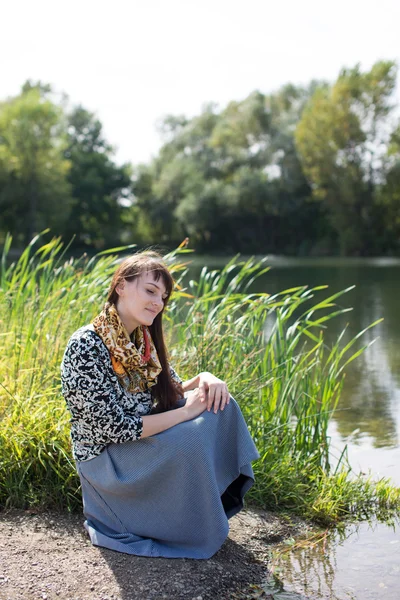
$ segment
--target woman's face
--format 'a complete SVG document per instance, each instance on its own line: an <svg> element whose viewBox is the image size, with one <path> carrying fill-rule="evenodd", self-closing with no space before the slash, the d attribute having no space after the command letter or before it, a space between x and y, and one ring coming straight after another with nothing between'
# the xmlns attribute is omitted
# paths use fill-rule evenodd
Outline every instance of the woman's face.
<svg viewBox="0 0 400 600"><path fill-rule="evenodd" d="M124 280L117 286L118 300L116 306L118 313L128 332L130 334L140 325L150 326L153 322L155 318L163 309L167 294L162 278L156 281L152 272L145 272L136 279L129 281Z"/></svg>

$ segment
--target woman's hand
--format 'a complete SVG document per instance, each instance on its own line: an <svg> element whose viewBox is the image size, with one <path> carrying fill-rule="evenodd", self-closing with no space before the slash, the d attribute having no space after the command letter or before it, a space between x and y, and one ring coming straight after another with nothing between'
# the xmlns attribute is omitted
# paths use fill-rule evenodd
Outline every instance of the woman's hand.
<svg viewBox="0 0 400 600"><path fill-rule="evenodd" d="M206 405L202 400L201 391L197 388L197 389L187 392L186 398L186 402L182 410L184 410L186 414L188 420L195 418L205 411Z"/></svg>
<svg viewBox="0 0 400 600"><path fill-rule="evenodd" d="M214 409L214 413L217 413L218 409L223 410L225 405L229 404L230 396L228 389L227 384L209 372L203 372L199 374L199 389L201 396L202 402L206 404L207 410L210 411L213 405Z"/></svg>

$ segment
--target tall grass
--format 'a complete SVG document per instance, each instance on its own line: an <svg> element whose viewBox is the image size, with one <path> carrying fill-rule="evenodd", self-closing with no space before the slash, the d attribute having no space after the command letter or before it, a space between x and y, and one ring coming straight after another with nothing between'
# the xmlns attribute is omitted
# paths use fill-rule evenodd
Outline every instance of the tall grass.
<svg viewBox="0 0 400 600"><path fill-rule="evenodd" d="M172 361L183 378L208 369L225 379L241 407L262 457L255 465L256 485L251 492L251 501L265 507L291 510L323 522L332 522L350 515L363 516L400 506L400 493L383 480L378 484L349 475L348 466L342 461L332 474L329 459L328 421L340 397L345 366L366 348L355 349L357 338L349 339L346 330L329 347L324 338L325 327L331 319L348 310L337 307L337 302L347 290L327 297L325 286L314 288L298 287L272 295L250 293L253 281L268 270L264 261L234 259L220 271L203 269L197 281L190 280L184 264L185 250L181 249L167 257L177 282L177 289L168 310L166 322ZM69 437L68 415L60 391L59 368L64 348L73 331L93 318L103 304L109 279L119 258L117 250L91 258L67 259L59 238L39 246L40 240L34 239L16 262L8 266L7 255L12 241L8 238L4 249L0 279L0 333L2 344L0 361L0 506L57 506L72 509L80 505L79 483L72 459Z"/></svg>

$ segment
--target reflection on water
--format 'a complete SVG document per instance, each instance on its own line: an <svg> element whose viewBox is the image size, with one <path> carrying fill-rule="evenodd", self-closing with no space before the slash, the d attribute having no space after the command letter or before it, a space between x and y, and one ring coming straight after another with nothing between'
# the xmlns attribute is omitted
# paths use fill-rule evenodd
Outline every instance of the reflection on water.
<svg viewBox="0 0 400 600"><path fill-rule="evenodd" d="M348 366L340 403L329 428L332 442L332 454L338 458L347 443L349 462L355 472L371 473L376 477L390 477L395 484L400 486L400 334L400 321L398 307L398 298L400 294L400 264L395 262L371 264L371 261L344 261L313 264L302 261L279 262L258 284L258 291L276 292L298 285L316 286L322 284L329 284L326 296L356 284L356 288L338 300L342 307L352 306L354 310L331 322L326 337L328 344L347 326L345 342L382 316L384 321L365 333L357 347L374 342L364 353ZM382 524L363 524L347 526L343 532L333 532L322 544L282 555L277 564L276 574L283 583L279 591L275 581L264 589L278 600L291 600L328 598L334 600L400 600L400 542L399 529Z"/></svg>
<svg viewBox="0 0 400 600"><path fill-rule="evenodd" d="M338 458L347 443L349 461L355 472L370 472L377 477L390 477L395 484L400 486L400 322L399 311L400 281L400 261L392 259L365 260L361 259L315 260L275 259L270 261L272 269L259 280L253 290L274 293L296 286L307 285L311 287L326 284L330 287L317 298L325 297L356 284L355 288L338 300L340 307L353 307L353 311L330 322L326 337L328 345L347 326L344 340L348 341L355 335L373 322L383 317L383 321L363 335L357 348L376 340L364 353L348 366L341 400L330 426L333 453ZM317 546L295 551L279 558L276 572L279 578L265 586L266 595L277 600L295 600L327 598L334 600L400 600L400 542L399 529L381 524L370 525L363 523L357 526L349 526L342 533L334 532Z"/></svg>
<svg viewBox="0 0 400 600"><path fill-rule="evenodd" d="M319 599L340 600L352 599L363 600L374 600L378 599L399 600L400 562L400 547L399 524L387 525L362 523L357 525L350 525L341 532L333 532L320 543L278 555L274 562L274 575L284 580L284 588L287 600L305 598L315 600ZM272 590L273 582L269 581L264 589L275 596ZM281 597L277 593L276 600Z"/></svg>
<svg viewBox="0 0 400 600"><path fill-rule="evenodd" d="M316 298L320 299L355 285L354 289L337 299L337 305L342 308L352 307L353 310L329 322L325 337L328 345L346 328L343 344L377 320L385 319L366 332L351 351L374 342L367 350L347 367L344 387L338 408L333 418L330 430L334 447L340 453L345 444L349 443L349 455L357 456L357 465L365 472L379 463L379 452L385 453L386 473L400 486L400 461L393 460L389 469L388 448L397 459L399 450L400 429L400 321L398 308L400 292L400 260L391 258L373 259L290 259L273 257L268 261L272 269L253 284L252 292L267 292L273 294L292 287L306 285L310 288L326 284L328 289L317 293ZM224 262L214 257L200 262L212 268L220 268ZM196 278L199 274L201 267L194 265L189 273Z"/></svg>
<svg viewBox="0 0 400 600"><path fill-rule="evenodd" d="M346 334L343 339L345 343L370 324L383 317L383 321L365 333L360 340L357 348L375 341L369 349L348 366L345 383L340 403L334 418L336 440L340 439L344 442L350 439L353 444L378 448L395 448L399 445L400 415L400 321L398 310L398 298L400 294L400 263L393 261L341 261L337 264L333 260L312 262L280 259L276 265L272 260L272 269L257 284L257 291L266 291L273 293L298 285L316 286L327 283L329 289L319 293L327 296L356 284L355 288L337 300L340 307L353 307L353 311L341 316L330 322L326 337L328 345L347 326ZM400 471L393 476L400 482Z"/></svg>
<svg viewBox="0 0 400 600"><path fill-rule="evenodd" d="M353 442L357 443L363 436L368 435L370 441L376 448L393 447L398 445L400 395L400 384L399 379L391 364L382 323L365 333L363 337L364 343L372 342L374 338L377 338L371 347L348 367L342 398L335 418L339 432L343 438L348 438L357 428L359 435L353 435Z"/></svg>

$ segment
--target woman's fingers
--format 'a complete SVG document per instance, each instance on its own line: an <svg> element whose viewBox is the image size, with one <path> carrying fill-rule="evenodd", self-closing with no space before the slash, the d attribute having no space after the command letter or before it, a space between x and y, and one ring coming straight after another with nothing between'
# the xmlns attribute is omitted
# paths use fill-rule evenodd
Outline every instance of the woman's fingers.
<svg viewBox="0 0 400 600"><path fill-rule="evenodd" d="M230 401L230 395L226 383L208 372L204 372L199 375L199 389L202 401L206 403L206 409L210 412L214 406L214 411L223 410Z"/></svg>
<svg viewBox="0 0 400 600"><path fill-rule="evenodd" d="M208 387L208 393L207 410L210 411L212 407L215 400L215 392L216 394L215 384L210 384Z"/></svg>
<svg viewBox="0 0 400 600"><path fill-rule="evenodd" d="M229 405L230 395L227 387L226 385L223 391L223 394L221 402L220 409L223 410L228 403Z"/></svg>
<svg viewBox="0 0 400 600"><path fill-rule="evenodd" d="M223 410L227 404L229 404L230 397L227 386L225 385L224 385L222 390L221 397L220 410Z"/></svg>
<svg viewBox="0 0 400 600"><path fill-rule="evenodd" d="M218 411L218 410L220 407L221 398L217 399L216 399L214 403L214 411L213 411L215 415Z"/></svg>
<svg viewBox="0 0 400 600"><path fill-rule="evenodd" d="M207 399L207 387L205 383L206 382L200 382L199 389L201 402L205 402Z"/></svg>
<svg viewBox="0 0 400 600"><path fill-rule="evenodd" d="M223 409L223 407L222 403L224 399L224 395L223 384L217 384L218 387L217 387L215 395L214 406L214 413L216 414L220 408Z"/></svg>
<svg viewBox="0 0 400 600"><path fill-rule="evenodd" d="M208 391L208 395L207 410L210 411L212 407L215 414L219 409L223 410L227 403L229 405L230 396L227 387L225 383L210 384Z"/></svg>

